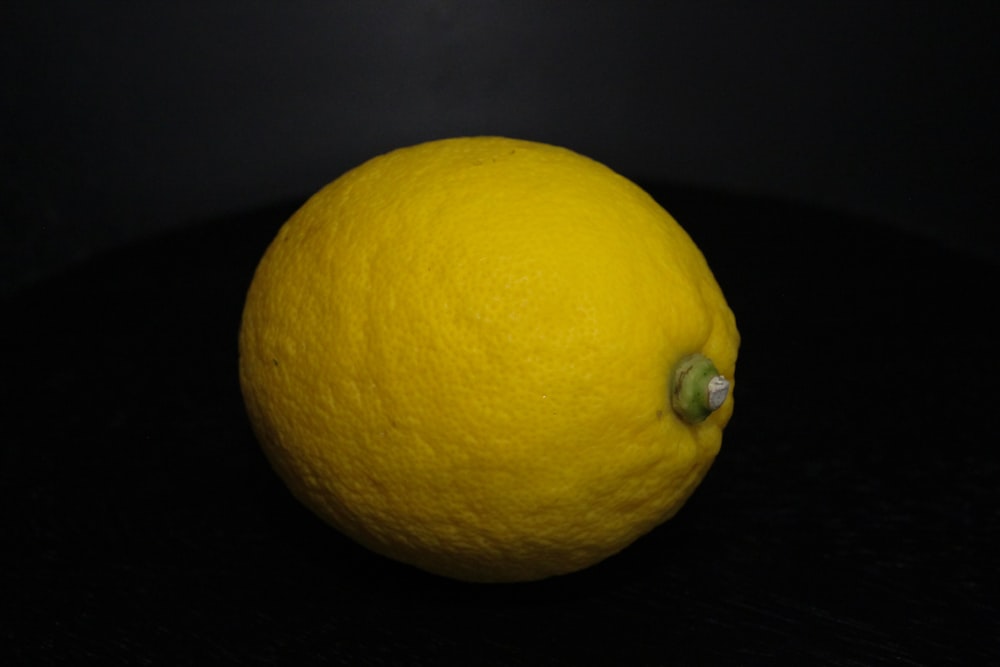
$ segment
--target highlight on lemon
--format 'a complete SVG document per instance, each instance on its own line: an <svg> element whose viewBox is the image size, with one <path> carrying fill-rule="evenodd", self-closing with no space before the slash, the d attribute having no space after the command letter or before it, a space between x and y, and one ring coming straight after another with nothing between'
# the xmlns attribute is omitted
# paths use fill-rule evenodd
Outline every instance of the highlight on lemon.
<svg viewBox="0 0 1000 667"><path fill-rule="evenodd" d="M721 449L722 433L732 413L739 336L733 315L702 253L675 220L642 189L604 165L562 147L501 137L459 137L402 148L369 160L319 190L284 224L259 263L246 297L239 338L239 376L249 419L266 457L296 498L326 522L374 552L440 575L479 582L526 581L578 571L611 556L675 514L694 491Z"/></svg>

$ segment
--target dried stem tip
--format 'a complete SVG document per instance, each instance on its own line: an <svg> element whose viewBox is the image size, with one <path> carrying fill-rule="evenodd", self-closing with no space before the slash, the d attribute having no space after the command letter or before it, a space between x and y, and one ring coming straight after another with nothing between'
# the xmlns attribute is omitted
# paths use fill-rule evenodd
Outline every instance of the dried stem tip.
<svg viewBox="0 0 1000 667"><path fill-rule="evenodd" d="M687 356L680 360L673 372L671 380L671 397L673 410L685 421L692 424L700 423L725 402L730 388L730 382L718 372L712 361L703 355L696 353Z"/></svg>

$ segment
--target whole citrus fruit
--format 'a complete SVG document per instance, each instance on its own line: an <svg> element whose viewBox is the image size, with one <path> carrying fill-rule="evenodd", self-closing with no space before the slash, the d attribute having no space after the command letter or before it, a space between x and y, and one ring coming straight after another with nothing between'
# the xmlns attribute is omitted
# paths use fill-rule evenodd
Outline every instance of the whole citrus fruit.
<svg viewBox="0 0 1000 667"><path fill-rule="evenodd" d="M429 142L377 156L324 187L287 221L264 254L247 295L240 336L240 380L250 419L269 461L297 498L337 529L376 552L442 575L473 581L531 580L578 570L614 554L674 514L700 482L720 448L722 431L732 412L731 386L739 341L734 318L702 254L673 218L640 188L601 164L561 147L499 137L466 137Z"/></svg>

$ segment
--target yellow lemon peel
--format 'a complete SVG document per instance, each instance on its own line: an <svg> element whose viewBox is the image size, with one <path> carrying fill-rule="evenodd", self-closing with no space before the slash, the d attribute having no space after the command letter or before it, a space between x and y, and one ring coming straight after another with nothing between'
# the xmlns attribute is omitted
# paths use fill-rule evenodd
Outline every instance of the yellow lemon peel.
<svg viewBox="0 0 1000 667"><path fill-rule="evenodd" d="M599 163L562 147L499 137L464 137L423 143L381 155L348 172L315 194L287 221L265 252L247 294L239 340L241 385L251 424L272 466L300 501L343 533L378 553L442 575L470 581L524 581L580 570L612 555L676 513L705 475L720 448L723 428L730 419L739 334L731 311L701 252L671 216L641 188ZM710 360L711 370L688 374L696 392L676 378L678 363L693 359ZM677 404L699 403L693 417Z"/></svg>

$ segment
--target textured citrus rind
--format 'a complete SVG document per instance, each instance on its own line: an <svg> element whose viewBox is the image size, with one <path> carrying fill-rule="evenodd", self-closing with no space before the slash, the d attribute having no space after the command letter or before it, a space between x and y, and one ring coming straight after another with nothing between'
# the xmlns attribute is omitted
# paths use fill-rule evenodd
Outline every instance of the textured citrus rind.
<svg viewBox="0 0 1000 667"><path fill-rule="evenodd" d="M559 147L495 137L476 137L432 142L394 151L352 170L317 193L285 224L264 255L248 293L240 337L240 377L249 415L268 459L299 500L341 531L375 551L439 574L475 581L530 580L581 569L615 553L675 513L709 470L732 410L732 396L700 425L687 425L670 409L669 376L679 358L699 351L732 381L739 339L734 318L703 256L680 226L644 191L599 163Z"/></svg>

